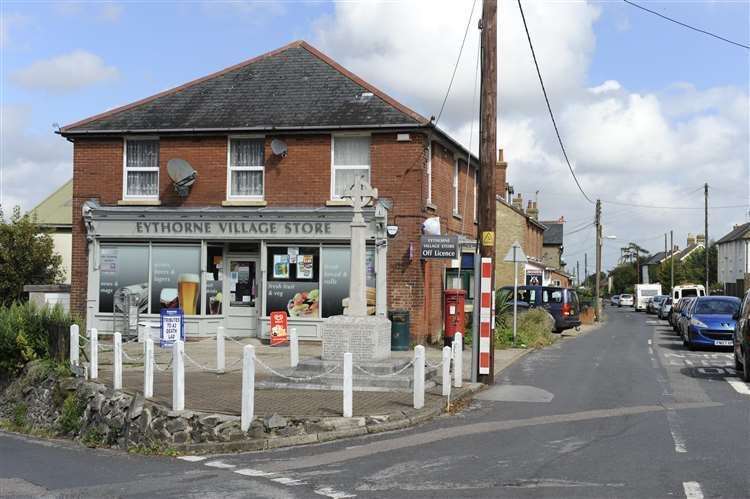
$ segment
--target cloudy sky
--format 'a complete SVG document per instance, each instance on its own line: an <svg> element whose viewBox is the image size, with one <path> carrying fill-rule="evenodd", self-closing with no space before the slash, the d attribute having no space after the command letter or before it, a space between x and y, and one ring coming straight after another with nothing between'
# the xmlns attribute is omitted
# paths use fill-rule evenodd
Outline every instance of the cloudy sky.
<svg viewBox="0 0 750 499"><path fill-rule="evenodd" d="M62 125L169 88L298 39L307 40L356 73L424 115L437 115L456 60L474 0L426 1L142 2L17 2L0 1L0 158L2 205L32 207L72 175L72 146L53 132L54 123ZM605 267L615 263L620 247L633 240L655 252L664 248L664 232L675 230L675 243L684 246L687 233L703 232L702 184L710 184L710 238L719 238L735 224L748 221L750 148L749 51L686 29L617 1L524 1L525 11L553 109L574 168L588 196L603 199L604 233L618 238L606 242ZM593 228L583 228L592 221L594 208L579 193L563 160L540 90L516 1L501 0L499 54L500 117L498 142L509 164L509 182L527 199L537 199L544 219L566 218L566 259L573 267L587 252L593 262ZM477 148L477 101L474 97L481 0L477 1L455 82L439 124L472 150ZM648 1L650 8L744 44L750 42L750 3L743 1L668 1Z"/></svg>

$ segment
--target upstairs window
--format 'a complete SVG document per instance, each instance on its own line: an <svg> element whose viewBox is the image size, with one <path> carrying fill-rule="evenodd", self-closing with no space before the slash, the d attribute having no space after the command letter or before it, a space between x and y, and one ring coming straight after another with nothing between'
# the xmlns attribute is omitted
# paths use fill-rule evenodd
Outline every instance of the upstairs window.
<svg viewBox="0 0 750 499"><path fill-rule="evenodd" d="M426 200L427 204L432 204L432 154L431 139L428 139L427 153L427 198Z"/></svg>
<svg viewBox="0 0 750 499"><path fill-rule="evenodd" d="M340 199L347 188L353 185L359 177L363 177L370 184L370 136L334 136L332 140L332 199Z"/></svg>
<svg viewBox="0 0 750 499"><path fill-rule="evenodd" d="M124 176L124 198L149 199L158 199L159 191L159 141L157 137L153 139L125 139Z"/></svg>
<svg viewBox="0 0 750 499"><path fill-rule="evenodd" d="M457 158L454 162L453 175L452 187L453 209L453 215L459 215L459 162Z"/></svg>
<svg viewBox="0 0 750 499"><path fill-rule="evenodd" d="M228 188L228 199L262 199L264 195L264 138L229 138Z"/></svg>

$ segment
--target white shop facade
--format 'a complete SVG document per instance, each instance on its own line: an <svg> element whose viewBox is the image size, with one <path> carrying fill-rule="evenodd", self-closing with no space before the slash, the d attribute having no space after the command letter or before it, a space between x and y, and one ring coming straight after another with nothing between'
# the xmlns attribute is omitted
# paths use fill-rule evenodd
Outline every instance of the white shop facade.
<svg viewBox="0 0 750 499"><path fill-rule="evenodd" d="M352 209L348 207L324 207L318 208L101 206L93 200L82 207L87 236L88 270L86 316L87 324L105 334L133 327L135 322L157 326L163 308L181 308L184 312L186 336L212 336L223 325L227 335L268 338L268 315L274 311L286 311L291 325L302 339L322 339L322 325L327 317L343 314L349 291L350 241ZM385 231L387 212L380 203L363 211L367 227L367 273L368 313L386 316L387 310L387 239Z"/></svg>

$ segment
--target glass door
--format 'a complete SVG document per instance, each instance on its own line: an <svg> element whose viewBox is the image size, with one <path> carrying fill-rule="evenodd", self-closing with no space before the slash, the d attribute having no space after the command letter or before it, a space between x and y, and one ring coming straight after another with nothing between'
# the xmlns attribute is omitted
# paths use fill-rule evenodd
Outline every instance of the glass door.
<svg viewBox="0 0 750 499"><path fill-rule="evenodd" d="M232 336L253 336L257 335L258 319L258 281L257 277L258 263L256 259L243 257L229 257L226 277L227 295L226 322L226 334Z"/></svg>

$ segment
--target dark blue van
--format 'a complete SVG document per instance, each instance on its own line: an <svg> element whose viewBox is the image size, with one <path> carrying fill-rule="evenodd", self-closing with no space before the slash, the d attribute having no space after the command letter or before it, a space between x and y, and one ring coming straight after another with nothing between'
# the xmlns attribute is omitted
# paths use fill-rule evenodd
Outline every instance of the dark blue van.
<svg viewBox="0 0 750 499"><path fill-rule="evenodd" d="M543 308L551 314L555 321L555 332L560 333L568 329L575 328L581 326L580 315L580 304L577 294L574 289L551 286L525 286L518 286L517 298L519 311L535 308ZM513 294L513 286L505 286L501 288L501 293Z"/></svg>

